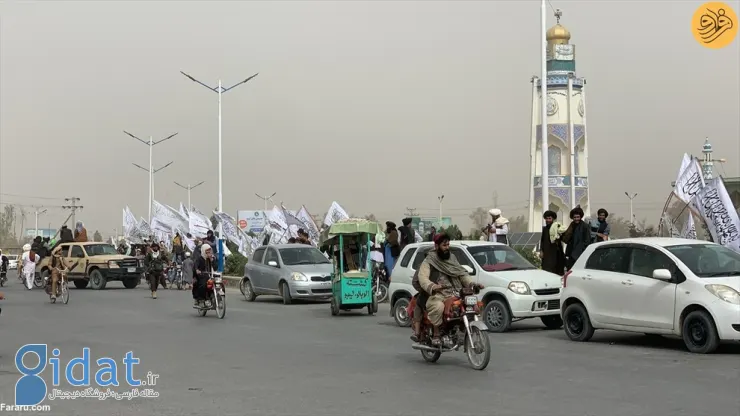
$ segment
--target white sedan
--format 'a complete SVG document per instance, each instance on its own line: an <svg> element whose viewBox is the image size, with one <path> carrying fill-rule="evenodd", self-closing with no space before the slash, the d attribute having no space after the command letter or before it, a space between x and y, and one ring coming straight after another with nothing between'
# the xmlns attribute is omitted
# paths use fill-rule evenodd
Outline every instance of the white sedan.
<svg viewBox="0 0 740 416"><path fill-rule="evenodd" d="M9 259L8 268L10 270L17 270L18 266L18 255L7 255L8 261Z"/></svg>
<svg viewBox="0 0 740 416"><path fill-rule="evenodd" d="M562 312L565 332L571 340L584 342L591 338L596 328L652 334L679 335L690 351L696 353L709 353L714 351L722 341L740 341L740 253L707 241L666 238L637 238L611 241L590 245L563 279Z"/></svg>

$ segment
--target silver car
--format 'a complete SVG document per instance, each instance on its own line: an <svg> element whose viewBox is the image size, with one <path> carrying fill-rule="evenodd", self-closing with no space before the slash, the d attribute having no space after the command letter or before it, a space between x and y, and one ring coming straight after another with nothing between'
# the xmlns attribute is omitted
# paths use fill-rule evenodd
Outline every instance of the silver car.
<svg viewBox="0 0 740 416"><path fill-rule="evenodd" d="M331 295L332 289L331 276L333 272L333 264L316 248L308 245L296 244L263 246L257 249L245 267L244 276L240 284L240 289L248 301L254 301L258 295L274 295L281 296L284 304L290 304L296 299L328 299Z"/></svg>

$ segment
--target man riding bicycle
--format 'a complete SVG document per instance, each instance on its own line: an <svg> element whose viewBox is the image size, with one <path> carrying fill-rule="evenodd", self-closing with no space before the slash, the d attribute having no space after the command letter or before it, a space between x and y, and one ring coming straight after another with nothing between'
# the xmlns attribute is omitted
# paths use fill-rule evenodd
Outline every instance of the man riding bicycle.
<svg viewBox="0 0 740 416"><path fill-rule="evenodd" d="M62 255L61 248L57 248L52 254L52 257L50 262L51 274L50 281L47 281L47 286L51 284L51 290L50 295L52 300L56 300L57 296L57 286L62 276L62 274L78 264L79 261L72 264L71 266L67 264L67 260Z"/></svg>

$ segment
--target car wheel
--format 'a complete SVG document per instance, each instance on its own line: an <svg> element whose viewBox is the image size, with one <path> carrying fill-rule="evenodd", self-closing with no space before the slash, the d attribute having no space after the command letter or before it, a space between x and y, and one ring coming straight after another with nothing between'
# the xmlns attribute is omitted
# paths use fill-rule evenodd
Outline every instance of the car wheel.
<svg viewBox="0 0 740 416"><path fill-rule="evenodd" d="M128 289L133 289L137 287L139 283L139 279L127 279L123 281L123 283L124 287Z"/></svg>
<svg viewBox="0 0 740 416"><path fill-rule="evenodd" d="M689 351L693 353L704 354L714 352L718 347L720 342L716 327L710 314L703 310L697 310L688 314L684 320L682 327L682 338Z"/></svg>
<svg viewBox="0 0 740 416"><path fill-rule="evenodd" d="M252 284L250 280L246 279L244 279L243 288L243 294L246 300L251 302L255 300L257 296L254 292L254 289Z"/></svg>
<svg viewBox="0 0 740 416"><path fill-rule="evenodd" d="M98 270L93 270L90 274L90 285L93 290L103 290L107 283L106 279L103 277L102 273Z"/></svg>
<svg viewBox="0 0 740 416"><path fill-rule="evenodd" d="M281 286L281 292L284 305L290 305L292 302L292 298L290 293L290 289L287 283L282 281Z"/></svg>
<svg viewBox="0 0 740 416"><path fill-rule="evenodd" d="M490 331L496 333L502 333L508 331L511 325L511 315L507 305L502 300L494 299L487 304L483 312L483 319Z"/></svg>
<svg viewBox="0 0 740 416"><path fill-rule="evenodd" d="M563 321L559 315L550 315L548 316L542 316L541 319L542 322L547 328L548 329L552 330L561 328L563 325Z"/></svg>
<svg viewBox="0 0 740 416"><path fill-rule="evenodd" d="M584 306L579 303L574 303L567 307L564 313L564 329L566 334L571 340L581 342L586 342L591 339L595 331L592 325L588 314Z"/></svg>
<svg viewBox="0 0 740 416"><path fill-rule="evenodd" d="M408 298L401 298L396 301L393 307L394 309L394 318L399 327L407 327L411 326L411 319L407 310L410 302Z"/></svg>
<svg viewBox="0 0 740 416"><path fill-rule="evenodd" d="M89 282L87 279L77 279L73 281L74 284L77 289L85 289L87 286Z"/></svg>

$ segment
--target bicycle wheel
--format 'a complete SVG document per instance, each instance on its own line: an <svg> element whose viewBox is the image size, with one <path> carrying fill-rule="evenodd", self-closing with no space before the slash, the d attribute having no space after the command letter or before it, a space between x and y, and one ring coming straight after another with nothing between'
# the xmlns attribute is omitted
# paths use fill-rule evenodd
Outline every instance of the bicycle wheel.
<svg viewBox="0 0 740 416"><path fill-rule="evenodd" d="M64 282L61 282L61 293L62 299L64 304L68 304L69 300L69 295L68 286L66 281L62 281Z"/></svg>

